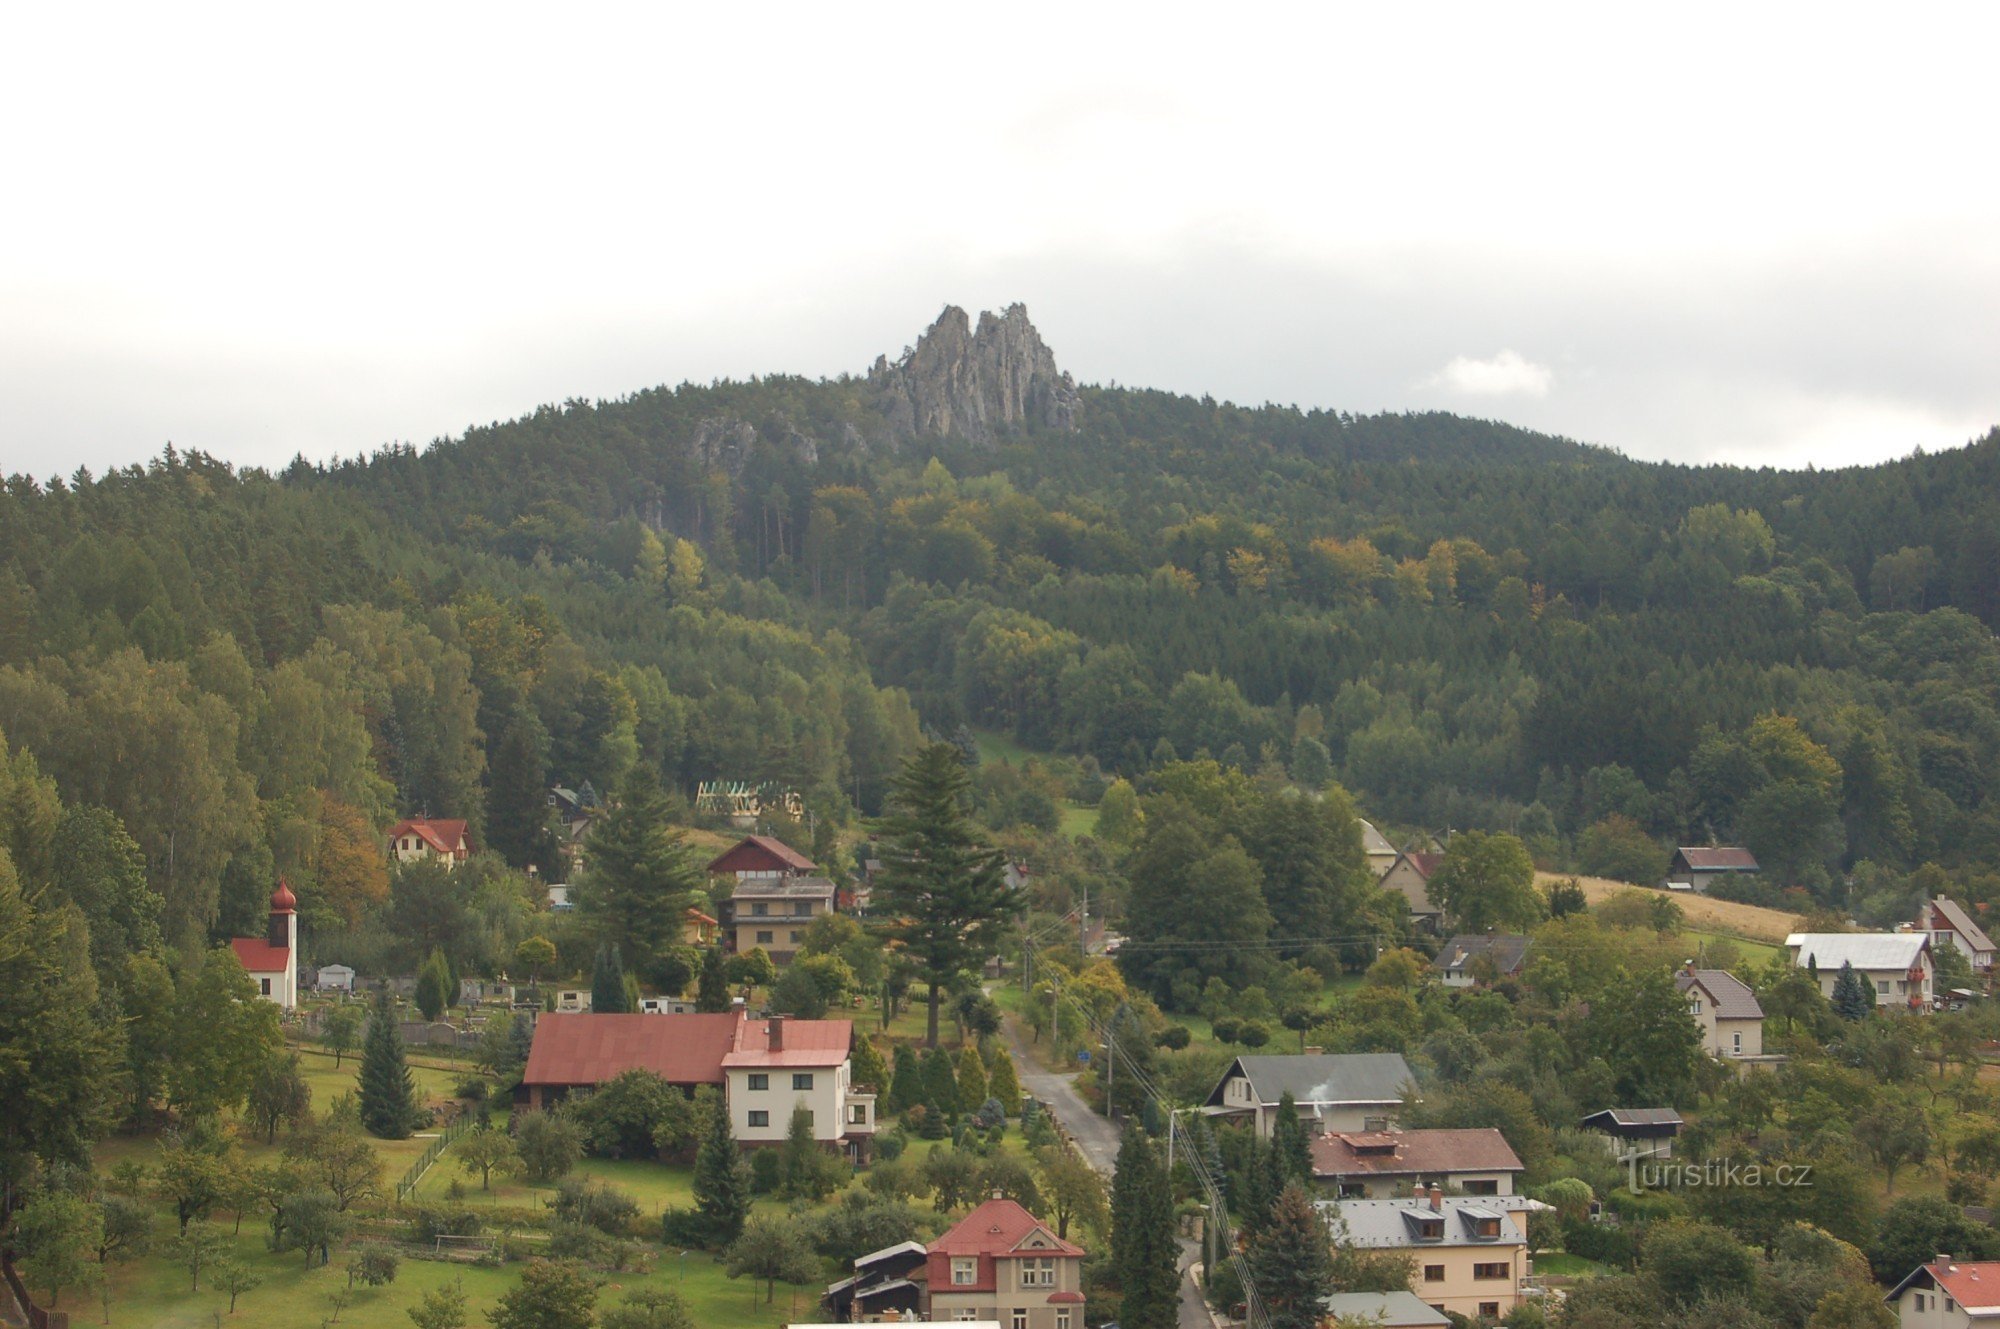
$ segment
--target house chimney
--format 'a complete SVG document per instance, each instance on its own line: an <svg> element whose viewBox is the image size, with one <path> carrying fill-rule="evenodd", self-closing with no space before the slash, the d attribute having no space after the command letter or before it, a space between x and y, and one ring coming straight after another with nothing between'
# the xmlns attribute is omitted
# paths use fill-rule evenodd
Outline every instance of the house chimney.
<svg viewBox="0 0 2000 1329"><path fill-rule="evenodd" d="M1435 1212L1441 1212L1441 1205L1443 1194L1441 1187L1434 1184L1429 1188L1429 1207Z"/></svg>
<svg viewBox="0 0 2000 1329"><path fill-rule="evenodd" d="M785 1016L781 1014L770 1015L767 1021L768 1039L768 1048L772 1051L783 1050L783 1028L785 1020Z"/></svg>

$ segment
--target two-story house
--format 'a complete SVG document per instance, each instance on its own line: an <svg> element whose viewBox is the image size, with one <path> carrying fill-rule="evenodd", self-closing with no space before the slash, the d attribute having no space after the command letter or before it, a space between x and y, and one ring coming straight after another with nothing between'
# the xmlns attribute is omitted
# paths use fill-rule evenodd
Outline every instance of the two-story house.
<svg viewBox="0 0 2000 1329"><path fill-rule="evenodd" d="M774 837L749 835L707 865L710 875L734 877L733 887L724 907L723 932L730 952L740 954L760 947L780 966L789 962L804 942L804 933L813 918L835 909L835 886L829 878L816 875L816 864Z"/></svg>
<svg viewBox="0 0 2000 1329"><path fill-rule="evenodd" d="M1309 1141L1315 1183L1339 1198L1390 1198L1435 1186L1464 1195L1512 1195L1524 1166L1497 1128L1399 1130L1372 1132L1335 1132L1313 1136Z"/></svg>
<svg viewBox="0 0 2000 1329"><path fill-rule="evenodd" d="M1414 925L1435 932L1443 922L1443 910L1431 900L1427 884L1443 864L1443 853L1405 851L1398 856L1380 879L1380 886L1405 896L1408 915Z"/></svg>
<svg viewBox="0 0 2000 1329"><path fill-rule="evenodd" d="M1920 906L1916 927L1929 935L1934 955L1945 944L1952 945L1967 959L1976 975L1983 979L1991 972L1995 956L1995 945L1964 908L1948 897L1940 896Z"/></svg>
<svg viewBox="0 0 2000 1329"><path fill-rule="evenodd" d="M1324 1201L1318 1204L1336 1244L1359 1249L1388 1249L1406 1253L1413 1259L1411 1291L1434 1309L1492 1321L1506 1316L1524 1299L1530 1270L1526 1216L1550 1207L1522 1196L1447 1197L1435 1187L1424 1195L1403 1199L1359 1199Z"/></svg>
<svg viewBox="0 0 2000 1329"><path fill-rule="evenodd" d="M1933 968L1930 937L1924 932L1843 934L1797 933L1787 936L1785 943L1796 966L1815 973L1823 994L1831 999L1842 965L1851 965L1874 993L1878 1008L1928 1011L1933 997Z"/></svg>
<svg viewBox="0 0 2000 1329"><path fill-rule="evenodd" d="M405 864L436 860L453 869L470 857L471 848L465 819L405 818L390 828L388 834L391 857L395 862Z"/></svg>
<svg viewBox="0 0 2000 1329"><path fill-rule="evenodd" d="M1763 1056L1762 1029L1764 1016L1754 990L1726 970L1687 967L1676 978L1676 986L1687 998L1691 1015L1702 1030L1702 1046L1709 1055L1722 1059L1755 1058Z"/></svg>
<svg viewBox="0 0 2000 1329"><path fill-rule="evenodd" d="M1390 1053L1239 1056L1230 1064L1202 1107L1205 1115L1253 1121L1259 1137L1269 1138L1281 1100L1289 1092L1308 1131L1381 1131L1389 1129L1401 1109L1405 1092L1413 1092L1414 1076L1402 1055Z"/></svg>
<svg viewBox="0 0 2000 1329"><path fill-rule="evenodd" d="M1447 988L1468 988L1499 979L1518 976L1524 966L1530 942L1527 936L1508 934L1481 934L1451 937L1440 949L1433 962L1433 970L1440 983Z"/></svg>
<svg viewBox="0 0 2000 1329"><path fill-rule="evenodd" d="M1005 1329L1083 1329L1084 1296L1081 1286L1084 1250L1062 1239L1019 1204L996 1194L927 1246L928 1315L938 1321L993 1320Z"/></svg>
<svg viewBox="0 0 2000 1329"><path fill-rule="evenodd" d="M2000 1262L1953 1261L1949 1256L1941 1256L1909 1273L1885 1298L1886 1304L1895 1312L1900 1329L1989 1329L2000 1324Z"/></svg>

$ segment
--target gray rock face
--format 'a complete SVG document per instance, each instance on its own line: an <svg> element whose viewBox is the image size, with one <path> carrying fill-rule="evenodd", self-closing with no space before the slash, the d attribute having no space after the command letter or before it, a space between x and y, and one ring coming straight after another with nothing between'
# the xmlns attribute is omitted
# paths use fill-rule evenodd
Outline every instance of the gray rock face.
<svg viewBox="0 0 2000 1329"><path fill-rule="evenodd" d="M893 437L955 436L976 442L990 442L1000 435L1026 429L1073 430L1079 398L1073 379L1057 367L1053 354L1033 326L1023 305L1016 303L999 315L982 311L975 329L964 310L949 305L913 348L893 363L881 356L869 372L869 382L881 390L881 406Z"/></svg>

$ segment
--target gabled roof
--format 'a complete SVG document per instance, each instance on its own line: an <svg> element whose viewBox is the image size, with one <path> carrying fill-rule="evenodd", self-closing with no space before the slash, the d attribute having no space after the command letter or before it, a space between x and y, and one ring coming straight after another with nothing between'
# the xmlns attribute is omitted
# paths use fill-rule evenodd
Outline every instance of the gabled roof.
<svg viewBox="0 0 2000 1329"><path fill-rule="evenodd" d="M1392 1248L1435 1246L1513 1247L1527 1244L1521 1229L1505 1218L1506 1214L1547 1211L1549 1206L1523 1196L1442 1197L1436 1210L1431 1209L1427 1200L1414 1198L1319 1201L1315 1207L1330 1221L1337 1213L1346 1230L1336 1240L1353 1247ZM1501 1217L1498 1236L1477 1236L1473 1225L1478 1218ZM1421 1223L1441 1221L1441 1238L1424 1239L1419 1236Z"/></svg>
<svg viewBox="0 0 2000 1329"><path fill-rule="evenodd" d="M1929 945L1928 934L1920 932L1905 933L1796 933L1786 936L1785 945L1794 952L1795 964L1805 968L1811 960L1821 972L1838 970L1844 962L1859 970L1886 971L1909 970Z"/></svg>
<svg viewBox="0 0 2000 1329"><path fill-rule="evenodd" d="M1367 819L1358 819L1361 833L1364 855L1369 856L1389 855L1394 856L1397 852L1393 844Z"/></svg>
<svg viewBox="0 0 2000 1329"><path fill-rule="evenodd" d="M2000 1318L2000 1261L1966 1262L1939 1260L1920 1266L1905 1278L1884 1298L1892 1305L1914 1284L1926 1279L1952 1298L1969 1317L1975 1319Z"/></svg>
<svg viewBox="0 0 2000 1329"><path fill-rule="evenodd" d="M230 944L237 958L245 970L251 973L280 973L286 970L289 960L290 948L283 946L272 946L263 938L231 938Z"/></svg>
<svg viewBox="0 0 2000 1329"><path fill-rule="evenodd" d="M709 873L778 870L796 873L815 872L816 864L777 838L750 834L709 863L706 869Z"/></svg>
<svg viewBox="0 0 2000 1329"><path fill-rule="evenodd" d="M1753 990L1734 975L1725 970L1713 969L1697 969L1676 975L1676 988L1683 993L1697 985L1708 994L1716 1019L1762 1019L1764 1014Z"/></svg>
<svg viewBox="0 0 2000 1329"><path fill-rule="evenodd" d="M468 822L461 819L405 818L390 828L387 837L393 841L408 832L417 835L435 852L450 855L469 851L466 833Z"/></svg>
<svg viewBox="0 0 2000 1329"><path fill-rule="evenodd" d="M1414 1076L1402 1055L1392 1053L1266 1055L1237 1057L1225 1071L1206 1102L1211 1106L1221 1105L1224 1086L1238 1074L1248 1079L1259 1104L1276 1105L1288 1090L1302 1110L1313 1104L1359 1103L1366 1104L1399 1104L1407 1087L1414 1084Z"/></svg>
<svg viewBox="0 0 2000 1329"><path fill-rule="evenodd" d="M1336 1320L1348 1320L1359 1324L1378 1325L1386 1329L1444 1329L1451 1323L1445 1315L1407 1289L1383 1293L1335 1293L1322 1298L1322 1304L1328 1316Z"/></svg>
<svg viewBox="0 0 2000 1329"><path fill-rule="evenodd" d="M993 1197L982 1203L930 1244L927 1249L931 1254L962 1257L971 1255L1002 1256L1017 1252L1032 1236L1041 1235L1033 1253L1082 1257L1085 1250L1055 1236L1054 1232L1014 1200Z"/></svg>
<svg viewBox="0 0 2000 1329"><path fill-rule="evenodd" d="M1584 1117L1580 1123L1586 1128L1609 1129L1645 1129L1656 1132L1670 1128L1676 1132L1683 1123L1682 1118L1672 1108L1650 1108L1620 1107L1602 1110Z"/></svg>
<svg viewBox="0 0 2000 1329"><path fill-rule="evenodd" d="M1315 1177L1434 1175L1473 1172L1521 1172L1524 1166L1498 1129L1432 1129L1370 1133L1350 1132L1313 1135L1309 1143Z"/></svg>
<svg viewBox="0 0 2000 1329"><path fill-rule="evenodd" d="M786 1018L781 1020L746 1020L737 1028L734 1046L720 1061L724 1069L800 1067L805 1068L837 1066L848 1059L852 1043L852 1022L847 1020L811 1020ZM771 1049L771 1026L781 1022L780 1048Z"/></svg>
<svg viewBox="0 0 2000 1329"><path fill-rule="evenodd" d="M723 1084L722 1061L733 1045L741 1012L681 1015L545 1013L537 1018L530 1052L522 1079L528 1085L576 1086L606 1083L628 1069L647 1069L673 1084Z"/></svg>
<svg viewBox="0 0 2000 1329"><path fill-rule="evenodd" d="M1530 938L1520 935L1496 934L1453 936L1440 950L1433 967L1442 973L1465 969L1480 955L1489 955L1498 974L1505 976L1516 973L1524 961Z"/></svg>
<svg viewBox="0 0 2000 1329"><path fill-rule="evenodd" d="M1443 853L1423 852L1406 852L1400 856L1400 861L1406 861L1427 881L1435 874L1444 861Z"/></svg>
<svg viewBox="0 0 2000 1329"><path fill-rule="evenodd" d="M1760 867L1748 849L1733 847L1703 847L1681 846L1676 849L1677 857L1693 872L1758 872Z"/></svg>
<svg viewBox="0 0 2000 1329"><path fill-rule="evenodd" d="M1941 916L1975 951L1995 949L1994 944L1964 909L1948 897L1938 896L1931 902L1934 913Z"/></svg>

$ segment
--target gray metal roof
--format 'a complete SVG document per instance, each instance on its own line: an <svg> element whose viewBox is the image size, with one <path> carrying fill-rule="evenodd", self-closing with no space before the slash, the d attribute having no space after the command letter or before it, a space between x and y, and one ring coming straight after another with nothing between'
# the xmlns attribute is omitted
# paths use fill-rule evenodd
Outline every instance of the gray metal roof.
<svg viewBox="0 0 2000 1329"><path fill-rule="evenodd" d="M1434 968L1441 972L1466 969L1480 954L1489 955L1497 972L1502 975L1514 974L1520 967L1529 947L1529 938L1522 935L1498 934L1453 936L1440 950L1434 962Z"/></svg>
<svg viewBox="0 0 2000 1329"><path fill-rule="evenodd" d="M1331 1227L1338 1216L1345 1230L1333 1229L1335 1242L1357 1248L1412 1248L1435 1245L1512 1247L1525 1245L1526 1238L1513 1222L1502 1220L1499 1237L1476 1236L1475 1219L1546 1210L1549 1206L1520 1195L1475 1197L1443 1197L1434 1212L1424 1200L1409 1198L1321 1201L1316 1206ZM1442 1220L1442 1238L1419 1239L1418 1224L1425 1219Z"/></svg>
<svg viewBox="0 0 2000 1329"><path fill-rule="evenodd" d="M1933 907L1966 941L1974 950L1994 950L1994 944L1962 907L1948 897L1938 896L1933 901Z"/></svg>
<svg viewBox="0 0 2000 1329"><path fill-rule="evenodd" d="M1697 982L1713 1002L1713 1013L1719 1019L1763 1019L1763 1012L1753 990L1730 972L1714 969L1699 969L1676 976L1676 987L1684 993Z"/></svg>
<svg viewBox="0 0 2000 1329"><path fill-rule="evenodd" d="M1608 1124L1623 1127L1670 1126L1678 1127L1684 1122L1675 1109L1663 1108L1620 1107L1601 1110L1582 1119L1582 1124L1587 1127L1601 1118Z"/></svg>
<svg viewBox="0 0 2000 1329"><path fill-rule="evenodd" d="M1819 971L1836 971L1846 962L1857 970L1893 971L1910 969L1930 941L1926 932L1906 933L1795 933L1787 936L1785 944L1793 953L1796 964L1803 969L1811 959Z"/></svg>
<svg viewBox="0 0 2000 1329"><path fill-rule="evenodd" d="M1414 1076L1401 1054L1369 1053L1359 1054L1261 1055L1236 1057L1208 1098L1209 1105L1222 1103L1223 1087L1238 1074L1248 1077L1259 1104L1276 1105L1288 1090L1302 1109L1312 1104L1399 1104L1407 1087L1414 1086Z"/></svg>
<svg viewBox="0 0 2000 1329"><path fill-rule="evenodd" d="M1334 1318L1382 1326L1386 1329L1446 1329L1450 1322L1444 1314L1424 1302L1414 1292L1399 1290L1385 1293L1336 1293L1323 1298L1322 1303L1328 1315Z"/></svg>

